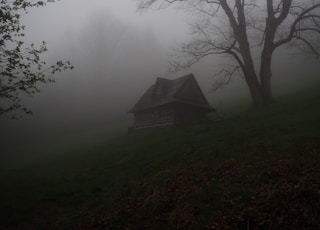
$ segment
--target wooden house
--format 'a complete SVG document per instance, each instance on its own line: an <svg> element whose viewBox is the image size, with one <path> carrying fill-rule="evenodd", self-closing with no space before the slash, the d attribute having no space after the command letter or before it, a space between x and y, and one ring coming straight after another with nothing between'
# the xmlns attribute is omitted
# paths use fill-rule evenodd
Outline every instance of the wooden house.
<svg viewBox="0 0 320 230"><path fill-rule="evenodd" d="M133 113L134 117L134 129L146 128L164 126L182 126L192 124L204 119L209 112L215 111L208 103L197 82L193 74L188 74L188 75L172 80L161 78L157 78L156 83L148 89L129 112Z"/></svg>

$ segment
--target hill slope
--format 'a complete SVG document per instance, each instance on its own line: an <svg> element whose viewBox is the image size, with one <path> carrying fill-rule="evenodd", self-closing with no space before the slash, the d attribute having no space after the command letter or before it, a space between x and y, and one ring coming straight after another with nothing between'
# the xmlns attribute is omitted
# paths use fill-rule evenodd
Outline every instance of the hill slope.
<svg viewBox="0 0 320 230"><path fill-rule="evenodd" d="M3 171L0 176L2 188L0 212L1 216L0 229L320 229L320 93L311 90L307 95L302 93L288 97L280 98L276 104L269 108L257 111L249 111L231 119L211 124L210 129L198 128L182 130L155 130L127 135L99 145L83 146L71 153L13 171Z"/></svg>

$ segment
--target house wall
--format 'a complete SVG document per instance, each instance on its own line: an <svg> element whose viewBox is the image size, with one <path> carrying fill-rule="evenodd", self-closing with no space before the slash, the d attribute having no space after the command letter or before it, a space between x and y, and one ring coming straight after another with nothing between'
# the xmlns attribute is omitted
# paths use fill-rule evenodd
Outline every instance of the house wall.
<svg viewBox="0 0 320 230"><path fill-rule="evenodd" d="M165 126L183 126L195 124L197 122L204 119L206 116L206 111L202 110L195 107L186 106L186 105L173 104L169 106L159 107L145 111L137 112L134 115L134 121L135 125L133 126L137 129L142 128L154 127Z"/></svg>
<svg viewBox="0 0 320 230"><path fill-rule="evenodd" d="M156 107L158 108L148 110L146 111L137 112L134 114L134 118L135 128L145 128L149 127L166 126L172 126L174 122L175 112L174 108L170 107Z"/></svg>

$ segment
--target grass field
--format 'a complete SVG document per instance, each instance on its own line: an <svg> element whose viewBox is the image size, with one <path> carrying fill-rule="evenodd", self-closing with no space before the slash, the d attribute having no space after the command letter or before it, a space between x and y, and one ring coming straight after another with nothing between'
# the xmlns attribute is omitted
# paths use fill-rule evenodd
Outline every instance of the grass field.
<svg viewBox="0 0 320 230"><path fill-rule="evenodd" d="M320 92L313 89L278 98L276 103L268 108L257 110L248 110L228 119L210 124L209 128L197 127L181 130L162 129L136 133L93 144L84 143L63 154L20 168L1 171L0 180L1 186L0 229L320 229Z"/></svg>

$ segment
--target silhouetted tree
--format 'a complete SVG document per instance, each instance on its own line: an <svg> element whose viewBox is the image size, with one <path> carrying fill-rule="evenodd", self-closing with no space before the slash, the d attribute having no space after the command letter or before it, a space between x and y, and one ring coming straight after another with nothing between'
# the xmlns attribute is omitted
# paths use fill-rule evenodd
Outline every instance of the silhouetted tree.
<svg viewBox="0 0 320 230"><path fill-rule="evenodd" d="M177 60L173 62L173 70L177 71L189 67L209 55L225 55L232 58L234 64L230 65L231 68L225 69L222 72L225 77L218 80L214 85L218 87L229 82L231 77L236 73L241 73L244 77L250 92L254 106L262 106L270 104L273 100L271 87L272 65L272 60L274 52L281 47L285 45L293 45L308 50L318 58L320 54L319 38L320 32L320 0L140 0L138 6L139 10L153 8L161 9L175 4L181 8L193 13L197 18L196 23L192 25L192 29L196 37L189 42L185 43L178 49L179 53ZM254 57L257 51L261 55ZM256 71L259 67L260 71Z"/></svg>
<svg viewBox="0 0 320 230"><path fill-rule="evenodd" d="M15 113L20 109L26 113L31 113L31 110L22 106L21 101L21 97L22 93L32 95L37 92L39 92L38 83L46 83L55 81L52 77L54 73L73 68L69 61L65 62L59 61L52 65L47 66L46 62L41 59L41 55L47 51L46 44L44 41L38 48L33 44L25 48L23 39L25 26L21 24L20 18L22 14L25 14L29 8L36 7L40 7L45 5L49 2L54 2L54 0L40 1L14 0L10 1L6 0L1 0L0 3L0 104L0 115L7 114L10 112L14 112L12 117L17 117Z"/></svg>

